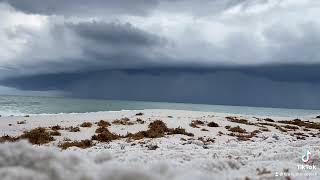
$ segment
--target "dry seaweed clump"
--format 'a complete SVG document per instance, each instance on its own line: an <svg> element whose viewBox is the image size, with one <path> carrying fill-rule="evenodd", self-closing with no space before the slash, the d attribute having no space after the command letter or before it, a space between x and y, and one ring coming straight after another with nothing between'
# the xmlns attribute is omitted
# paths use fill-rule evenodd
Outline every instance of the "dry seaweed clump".
<svg viewBox="0 0 320 180"><path fill-rule="evenodd" d="M168 135L176 134L180 134L193 137L195 135L192 133L185 132L187 131L183 128L179 127L178 128L170 129L169 130Z"/></svg>
<svg viewBox="0 0 320 180"><path fill-rule="evenodd" d="M24 139L28 139L30 143L35 144L39 144L39 145L48 143L55 140L54 139L50 134L45 128L39 127L40 128L36 128L29 131L25 131L19 138Z"/></svg>
<svg viewBox="0 0 320 180"><path fill-rule="evenodd" d="M261 123L256 123L259 125L268 126L272 126L276 128L274 129L277 129L281 131L282 132L287 132L287 130L276 124L272 123L267 123L263 122ZM263 127L261 128L265 128L267 127Z"/></svg>
<svg viewBox="0 0 320 180"><path fill-rule="evenodd" d="M134 123L129 121L131 120L128 118L123 118L121 119L117 119L112 122L112 124L121 125L134 125Z"/></svg>
<svg viewBox="0 0 320 180"><path fill-rule="evenodd" d="M211 144L215 142L215 139L213 138L206 138L206 139L203 137L199 137L198 140L203 142L205 146L206 145Z"/></svg>
<svg viewBox="0 0 320 180"><path fill-rule="evenodd" d="M136 122L140 124L144 124L145 122L145 121L139 118L138 119L137 117Z"/></svg>
<svg viewBox="0 0 320 180"><path fill-rule="evenodd" d="M238 134L231 132L233 133L231 133L227 135L238 137L236 138L240 141L247 141L251 139L251 138L255 136L259 133L261 133L261 131L257 130L252 131L254 132L248 133L238 133Z"/></svg>
<svg viewBox="0 0 320 180"><path fill-rule="evenodd" d="M51 127L50 126L51 130L56 131L57 130L61 130L63 128L59 125L56 125Z"/></svg>
<svg viewBox="0 0 320 180"><path fill-rule="evenodd" d="M101 120L96 124L101 127L107 127L112 125L108 122L103 120Z"/></svg>
<svg viewBox="0 0 320 180"><path fill-rule="evenodd" d="M240 127L241 126L237 126L235 127L230 127L228 130L232 132L242 133L246 133L246 130Z"/></svg>
<svg viewBox="0 0 320 180"><path fill-rule="evenodd" d="M149 124L149 129L144 133L145 137L150 138L159 138L164 136L167 131L168 133L169 129L170 128L167 128L166 124L160 120L157 120Z"/></svg>
<svg viewBox="0 0 320 180"><path fill-rule="evenodd" d="M204 125L204 122L199 120L195 120L194 122L193 120L190 124L191 127L195 128L199 128L199 125Z"/></svg>
<svg viewBox="0 0 320 180"><path fill-rule="evenodd" d="M234 116L229 116L225 118L227 119L231 122L239 123L242 124L251 125L255 125L255 124L250 122L246 119L239 118Z"/></svg>
<svg viewBox="0 0 320 180"><path fill-rule="evenodd" d="M212 121L213 122L209 122L207 125L207 126L212 127L218 127L220 126L216 123Z"/></svg>
<svg viewBox="0 0 320 180"><path fill-rule="evenodd" d="M105 127L101 127L99 128L95 131L99 133L97 134L92 136L92 140L96 140L102 142L109 142L113 140L116 140L122 138L122 136L112 133Z"/></svg>
<svg viewBox="0 0 320 180"><path fill-rule="evenodd" d="M248 123L248 120L244 119L241 119L237 117L233 116L229 116L225 118L229 120L229 121L239 123L244 124Z"/></svg>
<svg viewBox="0 0 320 180"><path fill-rule="evenodd" d="M15 137L7 135L0 137L0 142L14 142L21 139L27 139L30 143L35 144L41 145L42 144L46 144L52 141L54 141L54 139L51 133L46 130L45 128L40 127L27 131L26 131L21 135L17 137Z"/></svg>
<svg viewBox="0 0 320 180"><path fill-rule="evenodd" d="M275 122L273 119L269 118L265 118L264 121L271 122Z"/></svg>
<svg viewBox="0 0 320 180"><path fill-rule="evenodd" d="M69 132L80 132L80 128L79 127L75 127L71 126L65 129L69 130Z"/></svg>
<svg viewBox="0 0 320 180"><path fill-rule="evenodd" d="M155 150L159 148L157 145L155 145L149 144L151 145L147 145L145 146L149 149L147 150Z"/></svg>
<svg viewBox="0 0 320 180"><path fill-rule="evenodd" d="M108 130L107 127L103 126L99 126L96 130L95 133L101 133L106 130Z"/></svg>
<svg viewBox="0 0 320 180"><path fill-rule="evenodd" d="M141 112L140 112L135 115L137 116L143 116L145 114Z"/></svg>
<svg viewBox="0 0 320 180"><path fill-rule="evenodd" d="M85 127L89 128L92 127L92 123L90 122L85 122L81 124L80 127Z"/></svg>
<svg viewBox="0 0 320 180"><path fill-rule="evenodd" d="M92 140L87 139L85 140L77 141L69 142L65 142L58 145L58 147L59 147L64 150L70 147L78 147L83 149L88 148L93 146L93 144Z"/></svg>
<svg viewBox="0 0 320 180"><path fill-rule="evenodd" d="M51 131L48 133L52 136L61 136L61 133L59 131L55 130Z"/></svg>
<svg viewBox="0 0 320 180"><path fill-rule="evenodd" d="M17 124L26 124L26 120L22 120L24 121L17 121Z"/></svg>
<svg viewBox="0 0 320 180"><path fill-rule="evenodd" d="M181 134L189 136L195 136L191 133L186 132L186 130L180 127L172 129L169 129L166 125L165 123L160 120L157 120L149 124L149 129L146 131L140 131L136 133L132 134L133 133L128 133L126 137L131 138L135 140L137 140L145 138L157 138L164 137L164 135L169 134L167 135L177 134Z"/></svg>
<svg viewBox="0 0 320 180"><path fill-rule="evenodd" d="M285 121L279 121L279 123L289 124L291 125L295 125L301 127L309 128L314 129L320 129L320 123L311 122L307 121L303 121L299 119L293 119L295 120Z"/></svg>
<svg viewBox="0 0 320 180"><path fill-rule="evenodd" d="M296 130L300 128L296 126L286 125L285 126L281 126L287 129L294 130Z"/></svg>
<svg viewBox="0 0 320 180"><path fill-rule="evenodd" d="M1 136L0 139L0 143L7 142L14 142L20 139L17 137L10 136L8 135L3 135L5 136Z"/></svg>

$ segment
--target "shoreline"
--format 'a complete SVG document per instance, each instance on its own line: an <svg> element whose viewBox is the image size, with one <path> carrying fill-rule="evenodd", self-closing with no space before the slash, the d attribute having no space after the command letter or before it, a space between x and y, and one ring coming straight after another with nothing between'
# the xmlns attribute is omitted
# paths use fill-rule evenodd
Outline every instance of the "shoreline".
<svg viewBox="0 0 320 180"><path fill-rule="evenodd" d="M98 111L78 112L69 112L49 113L19 113L11 112L13 113L5 112L2 115L0 112L0 119L2 118L15 117L21 117L30 116L34 117L41 116L46 116L67 115L78 115L89 114L114 113L129 112L133 112L154 111L164 111L171 112L169 111L184 112L207 113L216 114L223 116L223 115L227 116L229 115L236 116L257 117L261 117L268 118L266 117L273 118L296 118L294 117L301 118L312 119L316 119L317 116L320 115L320 110L318 114L316 112L305 115L300 115L296 116L296 115L289 116L281 115L283 116L277 115L267 115L253 114L255 113L249 114L239 113L221 112L209 111L195 110L175 109L168 109L162 108L164 109L126 109L118 110ZM290 110L308 110L306 109L287 109ZM261 108L259 107L252 107L255 108ZM272 108L275 109L280 109L278 108ZM265 107L260 107L263 108ZM314 111L316 110L311 110Z"/></svg>
<svg viewBox="0 0 320 180"><path fill-rule="evenodd" d="M256 116L222 113L176 110L151 109L153 110L130 110L83 113L59 114L19 116L0 117L0 130L3 136L8 135L16 141L30 141L30 136L34 142L38 142L37 136L32 135L34 129L41 127L49 136L53 132L57 133L53 137L41 145L31 145L18 142L4 143L0 144L0 156L11 146L21 146L32 151L40 151L38 147L46 147L48 151L58 157L66 153L73 153L80 154L80 158L89 159L90 163L103 169L107 164L117 164L124 168L147 167L153 164L157 166L163 162L167 168L175 168L196 173L197 178L201 176L212 178L232 179L259 178L275 178L276 174L282 172L287 169L291 172L310 172L296 168L298 164L302 164L301 155L307 149L313 153L318 153L320 144L319 120L314 117L308 116L300 120L284 117ZM106 157L101 157L105 163L99 164L94 161L95 156L102 154L107 153ZM319 161L313 160L313 164L320 167ZM318 176L311 176L310 179L317 179ZM148 172L142 171L143 176L147 174L149 176ZM180 177L184 174L177 173L176 177ZM18 163L18 167L28 168ZM304 179L303 175L294 179ZM158 123L153 128L151 124L156 122ZM168 179L161 175L159 179Z"/></svg>

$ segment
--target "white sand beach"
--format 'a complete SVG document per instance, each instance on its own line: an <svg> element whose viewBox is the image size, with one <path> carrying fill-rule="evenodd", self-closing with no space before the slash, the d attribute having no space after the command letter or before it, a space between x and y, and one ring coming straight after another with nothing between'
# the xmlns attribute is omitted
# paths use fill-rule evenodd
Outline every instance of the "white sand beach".
<svg viewBox="0 0 320 180"><path fill-rule="evenodd" d="M320 179L320 164L319 158L320 142L319 119L310 115L299 120L283 117L265 117L207 112L172 110L154 110L132 111L99 112L45 115L14 116L0 117L0 130L2 137L0 147L0 176L2 180L25 180L42 179L46 180L73 179L113 180L190 179ZM58 131L58 134L52 134L53 139L40 145L28 143L30 136L20 136L25 132L39 127L43 127L48 132ZM149 124L160 119L168 128L157 137L150 138ZM96 131L98 127L103 127L116 136L114 139L103 142ZM81 142L83 139L91 142L86 146L77 147L69 145L63 149L62 143ZM302 159L307 150L311 153L309 161L304 163ZM108 123L105 127L97 123L101 120ZM80 127L85 121L88 127ZM314 166L317 169L305 169ZM76 129L72 133L71 126ZM58 124L59 128L54 129ZM97 135L95 139L91 137ZM17 138L13 140L9 138Z"/></svg>

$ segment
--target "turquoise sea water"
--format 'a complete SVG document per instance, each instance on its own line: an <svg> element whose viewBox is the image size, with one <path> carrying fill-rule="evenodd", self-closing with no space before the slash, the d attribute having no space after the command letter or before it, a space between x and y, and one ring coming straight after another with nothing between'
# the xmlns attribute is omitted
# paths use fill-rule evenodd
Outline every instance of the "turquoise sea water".
<svg viewBox="0 0 320 180"><path fill-rule="evenodd" d="M195 104L175 103L153 102L131 101L102 100L90 99L61 98L47 97L11 96L1 95L0 98L0 115L6 116L11 115L34 114L43 114L66 113L71 113L75 112L80 113L85 112L108 111L131 110L154 109L172 109L183 110L204 111L228 113L255 115L299 117L310 115L320 115L320 110L287 109L277 108L248 107L244 106L236 106L214 105Z"/></svg>

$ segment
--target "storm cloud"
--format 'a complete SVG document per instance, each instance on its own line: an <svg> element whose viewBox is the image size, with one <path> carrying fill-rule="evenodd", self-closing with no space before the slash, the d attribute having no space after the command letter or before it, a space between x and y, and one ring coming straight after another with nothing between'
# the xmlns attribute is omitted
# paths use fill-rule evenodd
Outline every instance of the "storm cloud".
<svg viewBox="0 0 320 180"><path fill-rule="evenodd" d="M0 41L0 85L27 91L59 91L69 96L120 99L202 103L307 108L320 108L320 97L319 93L320 77L318 72L320 65L320 19L320 3L312 0L249 0L241 1L230 0L208 1L170 0L106 1L97 0L89 1L79 1L1 0L0 5Z"/></svg>
<svg viewBox="0 0 320 180"><path fill-rule="evenodd" d="M107 0L109 1L101 0L89 0L91 1L83 0L79 0L76 2L72 0L55 0L51 1L33 0L27 0L23 1L17 0L1 0L7 3L13 7L26 13L33 14L58 15L75 16L94 16L104 14L104 15L123 14L143 15L147 14L149 10L154 8L157 4L157 0L138 0L134 1L128 0Z"/></svg>

